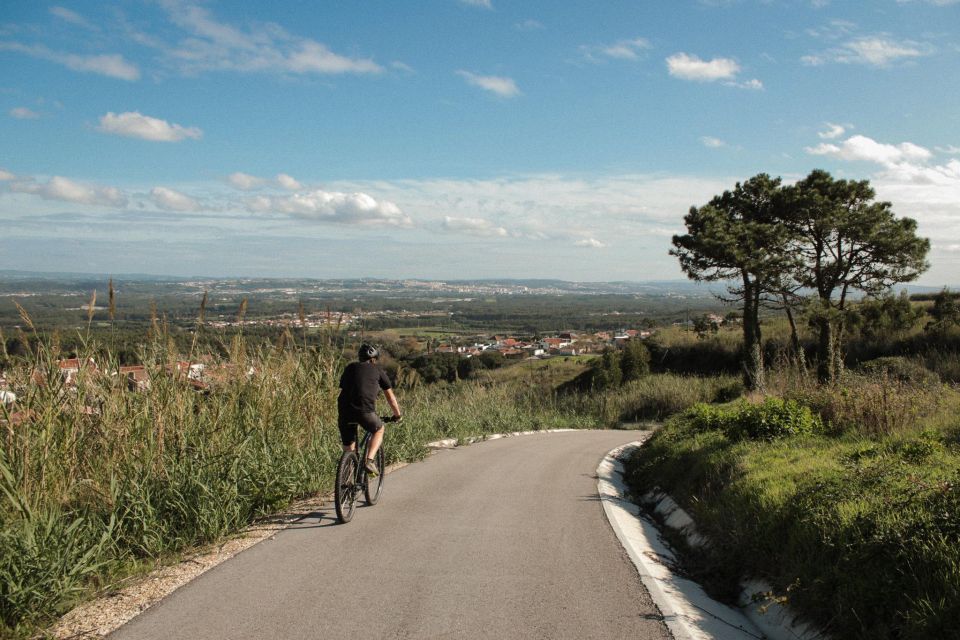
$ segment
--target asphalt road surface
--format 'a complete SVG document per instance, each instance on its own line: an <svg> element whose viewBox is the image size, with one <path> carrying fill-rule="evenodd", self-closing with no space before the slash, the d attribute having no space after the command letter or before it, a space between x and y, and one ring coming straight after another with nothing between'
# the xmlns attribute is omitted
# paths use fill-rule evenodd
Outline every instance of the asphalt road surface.
<svg viewBox="0 0 960 640"><path fill-rule="evenodd" d="M386 476L381 502L374 507L359 507L349 525L338 525L332 504L194 580L111 635L114 639L243 638L628 638L639 640L671 637L606 519L596 491L595 469L606 452L637 437L625 431L583 431L531 435L485 442L442 452Z"/></svg>

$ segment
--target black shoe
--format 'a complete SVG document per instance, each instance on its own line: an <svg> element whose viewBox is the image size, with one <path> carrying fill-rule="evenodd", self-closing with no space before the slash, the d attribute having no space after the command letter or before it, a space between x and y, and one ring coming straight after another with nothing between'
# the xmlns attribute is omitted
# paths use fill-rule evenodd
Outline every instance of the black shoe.
<svg viewBox="0 0 960 640"><path fill-rule="evenodd" d="M379 476L379 471L375 460L371 458L367 458L365 462L364 467L368 474L375 476Z"/></svg>

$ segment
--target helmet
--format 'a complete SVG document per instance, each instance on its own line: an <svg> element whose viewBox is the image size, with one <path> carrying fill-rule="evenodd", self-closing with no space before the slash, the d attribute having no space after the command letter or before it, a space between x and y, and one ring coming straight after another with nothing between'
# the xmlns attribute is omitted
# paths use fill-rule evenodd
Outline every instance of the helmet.
<svg viewBox="0 0 960 640"><path fill-rule="evenodd" d="M380 354L377 348L368 344L364 344L360 346L358 353L358 357L360 361L365 361L370 360L374 358L378 358Z"/></svg>

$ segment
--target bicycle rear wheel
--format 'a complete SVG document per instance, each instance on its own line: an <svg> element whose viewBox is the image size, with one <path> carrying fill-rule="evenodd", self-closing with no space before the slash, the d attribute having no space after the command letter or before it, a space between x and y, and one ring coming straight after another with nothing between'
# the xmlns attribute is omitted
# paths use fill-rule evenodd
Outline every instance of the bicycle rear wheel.
<svg viewBox="0 0 960 640"><path fill-rule="evenodd" d="M352 451L343 452L337 467L335 490L335 506L338 519L342 523L347 523L352 519L355 508L357 494L359 489L356 485L357 469L359 462L356 453Z"/></svg>
<svg viewBox="0 0 960 640"><path fill-rule="evenodd" d="M385 475L385 458L383 446L378 451L375 457L375 461L378 472L377 476L371 477L369 473L365 472L364 492L367 503L371 506L377 504L381 494Z"/></svg>

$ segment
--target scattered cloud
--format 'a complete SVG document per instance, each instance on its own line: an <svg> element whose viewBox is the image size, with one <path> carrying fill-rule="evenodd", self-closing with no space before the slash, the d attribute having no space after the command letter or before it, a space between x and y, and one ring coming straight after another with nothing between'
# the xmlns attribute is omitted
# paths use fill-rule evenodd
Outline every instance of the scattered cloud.
<svg viewBox="0 0 960 640"><path fill-rule="evenodd" d="M296 191L300 190L303 188L301 183L294 178L286 174L281 173L276 176L276 180L279 185L287 190Z"/></svg>
<svg viewBox="0 0 960 640"><path fill-rule="evenodd" d="M138 112L126 112L118 114L109 112L100 118L99 131L110 134L138 138L150 141L169 142L177 142L188 138L197 139L202 138L202 131L195 127L185 127L178 124L172 124L164 120L146 116Z"/></svg>
<svg viewBox="0 0 960 640"><path fill-rule="evenodd" d="M331 75L344 74L378 74L384 69L370 58L351 57L335 53L324 44L311 39L293 35L276 24L255 24L244 30L216 20L208 9L183 0L161 0L161 4L167 11L172 22L190 35L175 45L169 46L149 39L143 43L160 48L168 62L185 74L194 75L207 71L270 72Z"/></svg>
<svg viewBox="0 0 960 640"><path fill-rule="evenodd" d="M755 78L747 81L739 82L726 82L725 85L744 89L760 91L764 89L763 82Z"/></svg>
<svg viewBox="0 0 960 640"><path fill-rule="evenodd" d="M545 27L540 21L533 19L527 19L520 22L514 24L514 29L521 31L534 31L544 29Z"/></svg>
<svg viewBox="0 0 960 640"><path fill-rule="evenodd" d="M469 6L477 7L489 10L493 9L492 0L459 0L460 3Z"/></svg>
<svg viewBox="0 0 960 640"><path fill-rule="evenodd" d="M895 63L928 55L933 51L929 46L909 40L897 41L886 35L874 35L855 38L840 46L818 53L803 56L800 62L812 66L818 66L829 63L858 64L882 68L888 67Z"/></svg>
<svg viewBox="0 0 960 640"><path fill-rule="evenodd" d="M641 52L652 48L652 44L645 38L639 37L637 38L620 40L610 44L596 45L582 45L580 49L584 56L589 60L593 62L598 62L602 59L609 58L623 60L638 60Z"/></svg>
<svg viewBox="0 0 960 640"><path fill-rule="evenodd" d="M0 181L10 181L16 179L15 174L0 168Z"/></svg>
<svg viewBox="0 0 960 640"><path fill-rule="evenodd" d="M704 136L700 138L701 143L706 147L711 148L720 148L726 146L726 142L718 138L710 136Z"/></svg>
<svg viewBox="0 0 960 640"><path fill-rule="evenodd" d="M906 162L927 161L933 154L927 149L909 142L905 142L897 145L880 143L866 136L857 135L849 138L838 145L830 143L822 143L814 147L805 148L807 152L814 155L833 156L848 161L868 161L890 167Z"/></svg>
<svg viewBox="0 0 960 640"><path fill-rule="evenodd" d="M248 209L253 212L264 213L281 213L308 220L335 222L345 224L383 224L392 226L407 227L412 225L412 219L402 212L398 206L392 202L376 199L365 193L348 193L317 190L280 197L274 196L258 196L248 201Z"/></svg>
<svg viewBox="0 0 960 640"><path fill-rule="evenodd" d="M818 137L822 139L835 139L841 136L846 132L846 128L842 125L827 122L825 125L827 129L818 133Z"/></svg>
<svg viewBox="0 0 960 640"><path fill-rule="evenodd" d="M262 178L241 172L236 172L230 175L229 175L227 179L230 184L236 188L244 191L256 189L262 187L267 182Z"/></svg>
<svg viewBox="0 0 960 640"><path fill-rule="evenodd" d="M10 110L9 113L13 118L20 119L36 119L40 117L40 114L26 107L17 107Z"/></svg>
<svg viewBox="0 0 960 640"><path fill-rule="evenodd" d="M50 14L60 19L77 26L90 30L97 30L97 27L91 23L78 13L70 9L60 6L54 6L49 9Z"/></svg>
<svg viewBox="0 0 960 640"><path fill-rule="evenodd" d="M165 187L154 187L150 193L150 198L159 208L172 211L197 211L202 208L197 200L182 193Z"/></svg>
<svg viewBox="0 0 960 640"><path fill-rule="evenodd" d="M479 75L459 69L456 73L465 79L469 84L473 85L504 98L509 98L517 96L521 93L514 80L508 77Z"/></svg>
<svg viewBox="0 0 960 640"><path fill-rule="evenodd" d="M670 75L685 80L708 82L719 80L733 80L740 70L739 64L731 58L716 58L706 61L695 55L680 52L666 58L666 62Z"/></svg>
<svg viewBox="0 0 960 640"><path fill-rule="evenodd" d="M934 149L938 152L951 155L956 155L960 154L960 146L952 145L947 145L943 146L938 146Z"/></svg>
<svg viewBox="0 0 960 640"><path fill-rule="evenodd" d="M819 39L830 40L837 40L848 36L856 31L857 27L855 23L845 20L835 19L822 26L806 29L805 32L808 36Z"/></svg>
<svg viewBox="0 0 960 640"><path fill-rule="evenodd" d="M960 0L896 0L900 4L910 4L914 2L929 4L936 6L948 6L960 3Z"/></svg>
<svg viewBox="0 0 960 640"><path fill-rule="evenodd" d="M480 218L460 217L460 218L445 216L443 223L443 228L448 231L457 232L486 237L492 236L499 237L505 237L509 235L507 230L504 227L498 226L488 220Z"/></svg>
<svg viewBox="0 0 960 640"><path fill-rule="evenodd" d="M36 195L47 200L56 200L89 205L121 207L126 205L128 200L125 194L116 188L85 184L55 175L46 183L41 184L29 179L12 182L9 187L11 191Z"/></svg>
<svg viewBox="0 0 960 640"><path fill-rule="evenodd" d="M409 65L401 61L394 61L390 63L390 67L398 71L406 73L415 73L415 70Z"/></svg>
<svg viewBox="0 0 960 640"><path fill-rule="evenodd" d="M0 50L15 51L29 56L63 65L72 70L87 73L93 73L123 80L132 81L139 79L140 72L137 66L127 61L119 54L82 55L65 53L54 51L43 45L26 45L16 42L0 42Z"/></svg>
<svg viewBox="0 0 960 640"><path fill-rule="evenodd" d="M575 246L580 247L595 249L603 248L607 246L606 244L594 238L589 238L576 241L574 243Z"/></svg>

